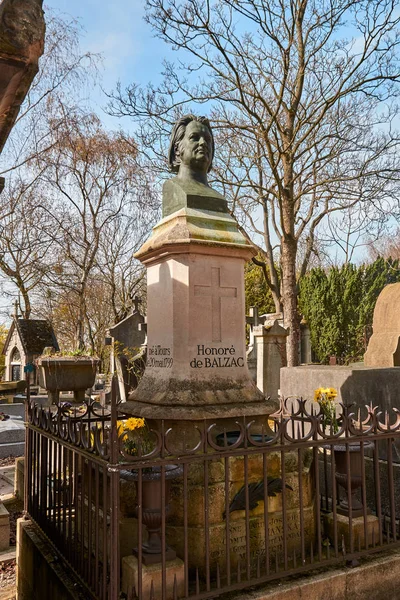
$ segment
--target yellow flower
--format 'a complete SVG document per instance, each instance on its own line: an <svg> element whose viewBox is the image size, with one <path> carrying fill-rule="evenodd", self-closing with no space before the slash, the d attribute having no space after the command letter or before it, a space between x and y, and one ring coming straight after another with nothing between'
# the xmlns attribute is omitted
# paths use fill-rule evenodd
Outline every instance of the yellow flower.
<svg viewBox="0 0 400 600"><path fill-rule="evenodd" d="M315 390L314 395L314 401L317 402L318 402L320 398L323 391L323 388L319 388Z"/></svg>
<svg viewBox="0 0 400 600"><path fill-rule="evenodd" d="M144 418L136 418L132 417L127 420L125 425L125 429L131 431L142 428L145 426L145 422Z"/></svg>

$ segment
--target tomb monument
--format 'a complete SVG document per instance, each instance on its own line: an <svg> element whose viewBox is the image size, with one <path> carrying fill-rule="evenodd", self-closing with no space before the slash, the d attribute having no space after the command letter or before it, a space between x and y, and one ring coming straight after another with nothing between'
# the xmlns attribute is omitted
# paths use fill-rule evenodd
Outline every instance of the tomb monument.
<svg viewBox="0 0 400 600"><path fill-rule="evenodd" d="M229 212L225 198L208 185L207 174L211 167L214 154L214 142L210 124L206 118L186 115L175 124L171 137L169 163L176 176L165 183L163 190L163 217L136 255L147 268L147 364L142 380L123 405L123 413L146 418L151 428L157 429L162 419L166 428L172 427L168 445L182 444L194 434L195 426L204 427L204 422L216 424L214 432L237 429L239 420L253 421L252 431L270 432L267 417L278 408L278 400L269 400L257 386L249 372L246 359L244 278L244 265L256 252L241 232L236 221ZM227 526L225 492L228 478L229 507L244 485L244 456L211 461L207 489L211 510L204 509L205 477L194 464L188 469L187 486L188 539L193 556L187 567L206 568L204 546L206 538L211 540L210 570L227 561L226 536L230 536L232 567L243 557L246 523L243 510L234 510ZM307 532L307 546L314 538L314 489L310 464L312 457L304 452L301 463L295 451L285 466L288 478L287 503L283 513L281 489L264 509L264 502L249 512L251 557L256 557L265 552L263 532L267 526L272 548L279 554L284 520L291 529L290 549L298 548L301 542L297 522L300 493ZM183 477L171 482L171 502L166 531L167 540L181 558L184 554ZM248 472L248 484L257 485L264 480L262 450L251 459ZM283 469L281 452L270 452L268 463L268 477L278 478ZM134 573L138 566L135 557L124 557L125 565Z"/></svg>
<svg viewBox="0 0 400 600"><path fill-rule="evenodd" d="M148 353L144 376L124 407L125 412L154 419L191 420L266 415L274 411L278 405L267 401L250 376L246 362L244 276L244 264L255 254L255 250L240 231L236 221L229 212L226 199L208 184L207 174L211 168L214 154L214 142L210 124L206 118L186 115L175 124L172 134L169 155L170 168L177 175L166 182L163 189L163 218L154 228L151 236L135 255L147 268L148 301L147 314Z"/></svg>

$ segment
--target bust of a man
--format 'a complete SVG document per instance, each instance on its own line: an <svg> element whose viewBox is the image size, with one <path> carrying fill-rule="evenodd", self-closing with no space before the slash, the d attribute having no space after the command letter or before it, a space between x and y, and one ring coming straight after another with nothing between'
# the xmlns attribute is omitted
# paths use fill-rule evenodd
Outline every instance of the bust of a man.
<svg viewBox="0 0 400 600"><path fill-rule="evenodd" d="M227 212L227 204L223 196L209 186L207 176L212 167L212 163L214 155L214 139L210 124L206 117L197 117L191 113L180 118L175 124L172 131L169 152L169 165L172 172L177 173L176 177L167 181L164 185L163 194L163 217L183 208L189 208L222 212Z"/></svg>
<svg viewBox="0 0 400 600"><path fill-rule="evenodd" d="M185 180L194 180L208 186L207 175L211 168L214 155L214 140L210 124L207 118L203 117L197 117L190 114L182 117L176 122L172 131L169 152L169 164L172 171L177 173L178 179Z"/></svg>

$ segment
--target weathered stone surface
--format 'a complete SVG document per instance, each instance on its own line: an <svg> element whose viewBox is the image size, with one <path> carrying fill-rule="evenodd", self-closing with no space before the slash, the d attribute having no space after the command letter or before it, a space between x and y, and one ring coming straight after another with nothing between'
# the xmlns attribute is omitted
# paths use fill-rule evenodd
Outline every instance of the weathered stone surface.
<svg viewBox="0 0 400 600"><path fill-rule="evenodd" d="M206 253L210 247L214 253L218 253L217 243L223 245L218 249L226 255L229 250L248 259L255 254L254 249L239 231L235 219L228 214L190 208L183 208L178 211L162 219L153 229L153 233L136 254L135 258L146 261L150 258L154 257L154 253L162 248L174 253L180 250ZM198 247L192 247L196 243ZM189 250L188 246L192 246Z"/></svg>
<svg viewBox="0 0 400 600"><path fill-rule="evenodd" d="M10 519L9 514L7 510L4 505L5 504L0 503L0 552L8 549L10 544Z"/></svg>
<svg viewBox="0 0 400 600"><path fill-rule="evenodd" d="M365 405L372 403L384 410L391 410L399 407L400 368L371 368L360 365L342 366L305 365L297 367L286 367L281 369L281 394L285 397L293 397L313 400L315 390L319 387L334 387L338 393L337 402L342 402L346 404L352 404L361 409L365 410Z"/></svg>
<svg viewBox="0 0 400 600"><path fill-rule="evenodd" d="M208 480L205 479L204 466L193 464L188 468L187 499L187 517L189 544L189 566L203 568L205 564L205 552L207 521L210 544L211 568L215 570L217 561L222 568L226 561L226 513L229 512L230 560L233 569L244 556L246 539L246 529L245 510L228 511L234 498L244 485L244 456L229 457L226 467L224 459L210 461L208 467ZM299 480L301 477L305 541L308 549L315 536L314 494L313 473L310 469L312 452L305 454L300 476L297 452L287 452L285 458L286 484L291 487L285 490L285 520L288 525L287 545L291 552L300 548L300 526L299 513L300 495ZM183 558L184 542L184 522L183 481L177 478L171 482L170 509L167 524L167 541ZM283 545L283 512L282 493L277 492L275 496L268 496L268 536L270 551L274 557L275 552L281 553ZM252 558L265 555L265 537L264 500L259 500L256 507L249 511L250 545ZM261 482L264 476L262 455L248 456L247 463L249 484ZM267 473L269 478L280 477L282 473L281 456L280 452L270 452L267 461ZM228 489L225 483L225 467L228 471Z"/></svg>
<svg viewBox="0 0 400 600"><path fill-rule="evenodd" d="M244 316L245 315L243 258L232 255L225 249L225 255L214 254L211 248L204 254L191 247L189 252L170 255L165 249L161 259L148 262L148 344L147 363L145 373L138 387L130 396L131 402L124 404L124 411L154 418L194 419L226 417L247 414L267 414L275 411L276 403L266 403L264 396L257 388L249 374L246 363ZM160 413L160 406L168 408Z"/></svg>
<svg viewBox="0 0 400 600"><path fill-rule="evenodd" d="M210 568L214 573L218 562L222 572L226 569L227 555L226 534L226 523L215 523L209 525L209 538ZM230 551L229 558L232 569L236 568L239 560L244 564L246 556L246 521L242 518L231 518L229 530ZM189 567L204 569L206 552L206 538L204 526L189 526L187 531L189 549ZM250 559L254 561L258 556L265 557L265 523L263 515L249 518L249 529ZM283 516L282 511L268 513L268 532L267 536L271 558L274 558L276 553L281 556L283 548ZM300 525L298 508L285 511L285 518L288 530L287 539L287 549L293 556L293 551L301 549L300 534ZM308 551L315 538L315 515L313 506L309 506L303 509L305 542ZM173 525L168 521L167 526L167 538L179 555L184 556L184 527Z"/></svg>
<svg viewBox="0 0 400 600"><path fill-rule="evenodd" d="M184 597L184 562L177 558L166 563L166 591L165 596L166 600L172 600L176 597L179 598ZM142 590L144 598L149 597L152 585L153 583L153 588L154 598L162 598L162 572L161 563L157 563L152 565L142 565ZM138 561L136 556L125 556L122 560L122 591L129 596L129 593L134 587L137 593L138 587ZM176 578L176 582L177 596L174 596L174 582Z"/></svg>
<svg viewBox="0 0 400 600"><path fill-rule="evenodd" d="M373 334L369 341L367 351L364 356L364 365L368 367L400 367L400 283L394 283L386 286L380 294L375 305L373 321Z"/></svg>
<svg viewBox="0 0 400 600"><path fill-rule="evenodd" d="M15 464L14 485L14 493L17 499L23 500L24 496L24 468L25 460L23 456L19 456L21 457L16 458Z"/></svg>
<svg viewBox="0 0 400 600"><path fill-rule="evenodd" d="M352 525L353 548L357 550L360 546L363 550L368 542L369 546L375 545L379 543L379 521L378 517L371 515L367 515L367 540L365 535L364 518L362 517L352 518ZM337 514L337 533L340 547L344 539L346 550L350 552L350 535L349 518L343 515ZM328 513L324 518L326 530L331 541L334 541L334 524L333 513Z"/></svg>
<svg viewBox="0 0 400 600"><path fill-rule="evenodd" d="M278 320L275 320L272 326L261 325L254 327L253 334L255 339L257 358L257 386L266 396L278 401L280 389L280 369L286 366L287 362L286 349L286 339L289 332L283 327L279 325Z"/></svg>
<svg viewBox="0 0 400 600"><path fill-rule="evenodd" d="M370 559L367 563L355 568L331 569L323 573L309 574L288 582L274 582L256 590L241 592L233 595L231 600L367 600L400 600L400 589L398 585L398 575L400 567L400 553L391 551L381 557Z"/></svg>

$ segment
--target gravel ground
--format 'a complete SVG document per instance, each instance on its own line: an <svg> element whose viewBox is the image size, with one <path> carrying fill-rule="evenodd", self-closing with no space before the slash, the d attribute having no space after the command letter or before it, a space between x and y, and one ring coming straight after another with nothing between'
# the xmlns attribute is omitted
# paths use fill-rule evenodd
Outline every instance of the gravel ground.
<svg viewBox="0 0 400 600"><path fill-rule="evenodd" d="M16 584L16 560L12 560L5 563L0 563L0 590L4 590L8 587L15 586Z"/></svg>
<svg viewBox="0 0 400 600"><path fill-rule="evenodd" d="M0 600L15 600L16 572L16 562L15 559L4 562L0 562ZM6 502L6 507L10 515L10 546L11 548L16 545L16 520L22 516L23 503L16 499L10 502ZM8 466L13 464L15 460L15 457L8 457L6 458L0 459L0 466Z"/></svg>

